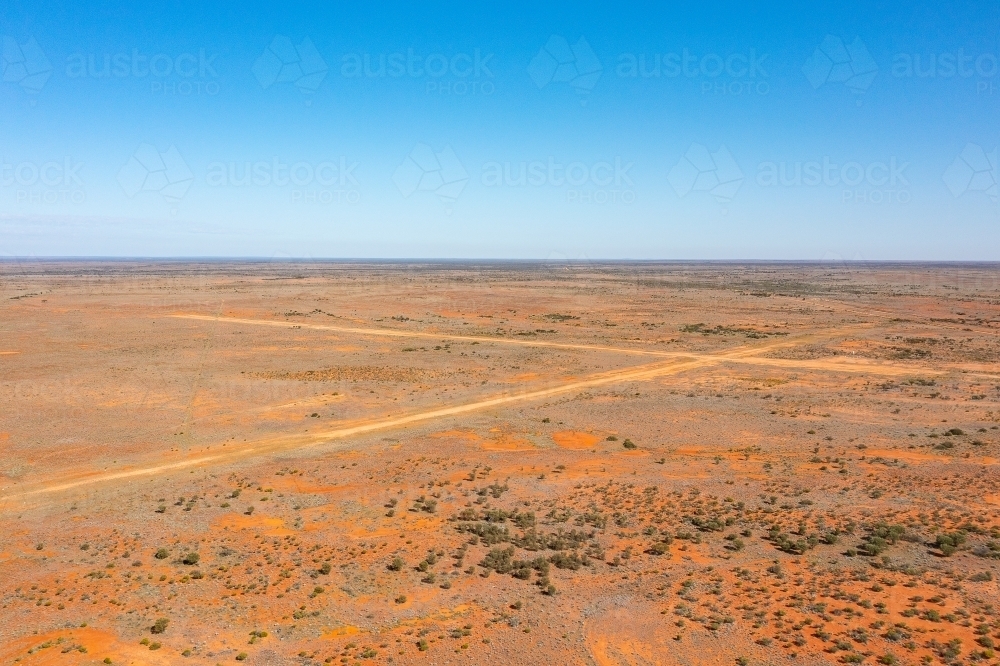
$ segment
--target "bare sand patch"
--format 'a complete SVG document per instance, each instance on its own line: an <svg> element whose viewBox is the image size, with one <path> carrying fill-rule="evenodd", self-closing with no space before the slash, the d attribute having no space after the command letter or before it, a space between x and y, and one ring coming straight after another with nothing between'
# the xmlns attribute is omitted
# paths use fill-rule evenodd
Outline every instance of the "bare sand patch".
<svg viewBox="0 0 1000 666"><path fill-rule="evenodd" d="M577 450L592 449L602 438L591 433L576 431L561 431L552 434L553 441L561 448L573 450Z"/></svg>

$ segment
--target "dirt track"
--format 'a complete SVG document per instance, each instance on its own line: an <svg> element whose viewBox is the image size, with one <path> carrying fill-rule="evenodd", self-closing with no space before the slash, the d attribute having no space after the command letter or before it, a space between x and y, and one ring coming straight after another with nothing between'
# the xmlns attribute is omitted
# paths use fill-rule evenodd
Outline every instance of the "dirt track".
<svg viewBox="0 0 1000 666"><path fill-rule="evenodd" d="M175 462L103 474L95 474L73 479L49 479L42 486L1 495L0 502L33 496L48 495L87 485L155 475L189 468L234 461L252 456L292 449L301 449L335 440L382 430L398 428L430 420L449 417L520 402L535 400L609 384L630 381L643 381L704 366L709 363L701 358L687 361L647 365L599 374L586 379L538 390L499 396L483 400L404 415L389 415L373 420L308 435L297 435L262 441L238 447L230 452L193 457Z"/></svg>
<svg viewBox="0 0 1000 666"><path fill-rule="evenodd" d="M63 269L18 278L17 292L45 292L48 299L0 300L4 356L0 356L0 608L0 662L34 666L111 663L285 664L360 663L392 666L476 663L850 663L934 661L956 641L970 662L985 663L982 625L1000 642L996 607L1000 569L1000 398L999 293L953 292L907 295L888 270L834 271L824 268L774 266L757 286L761 267L649 267L649 281L636 279L632 269L552 283L515 269L502 273L374 267L338 268L301 278L298 268L268 268L265 274L215 263L166 275L135 270L70 280ZM951 555L936 544L950 534L965 534L965 543Z"/></svg>
<svg viewBox="0 0 1000 666"><path fill-rule="evenodd" d="M299 329L327 330L358 335L427 339L484 342L520 346L607 352L668 358L701 360L711 363L732 363L839 372L879 374L889 376L901 376L915 373L940 374L942 370L909 366L895 366L882 363L874 363L863 359L841 360L826 359L818 360L796 360L761 358L760 354L776 349L789 347L839 336L862 327L847 327L825 332L804 334L795 338L759 345L752 345L716 354L701 354L685 352L673 352L612 346L525 340L488 336L469 336L441 333L415 332L376 328L358 328L265 320L189 314L176 314L171 316L184 319Z"/></svg>
<svg viewBox="0 0 1000 666"><path fill-rule="evenodd" d="M372 432L402 428L415 424L553 396L616 383L647 380L722 363L737 363L794 369L898 376L913 375L914 367L899 367L865 361L761 359L758 354L843 333L811 334L802 336L802 340L787 340L743 347L716 354L695 354L553 342L512 340L504 338L404 332L373 328L353 328L195 315L173 315L180 318L208 321L294 328L302 327L364 335L462 340L541 347L549 347L670 357L671 362L644 365L596 374L585 379L536 390L502 395L480 400L408 414L383 416L308 435L293 435L258 441L234 448L224 453L197 456L171 462L100 474L77 475L69 478L49 479L0 496L0 503L33 497L52 495L83 486L151 476L191 468L222 464L256 456L294 449L301 449ZM940 370L925 368L918 370L925 374L941 374Z"/></svg>

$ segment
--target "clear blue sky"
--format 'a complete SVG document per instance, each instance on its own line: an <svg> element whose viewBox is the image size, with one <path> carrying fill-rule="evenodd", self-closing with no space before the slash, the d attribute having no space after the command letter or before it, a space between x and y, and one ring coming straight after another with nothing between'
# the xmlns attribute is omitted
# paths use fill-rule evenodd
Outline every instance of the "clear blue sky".
<svg viewBox="0 0 1000 666"><path fill-rule="evenodd" d="M997 147L1000 142L1000 10L995 3L799 3L753 8L753 3L611 3L397 4L157 3L48 3L13 1L0 8L3 74L0 93L0 256L148 256L816 259L1000 259Z"/></svg>

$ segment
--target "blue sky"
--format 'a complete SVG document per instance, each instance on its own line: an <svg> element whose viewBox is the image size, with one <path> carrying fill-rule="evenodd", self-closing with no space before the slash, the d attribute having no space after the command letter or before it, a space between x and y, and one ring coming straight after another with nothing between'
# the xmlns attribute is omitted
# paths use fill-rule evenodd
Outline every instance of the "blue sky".
<svg viewBox="0 0 1000 666"><path fill-rule="evenodd" d="M272 3L49 6L14 1L0 9L4 70L0 90L0 256L464 257L558 259L1000 259L997 147L1000 141L1000 8L981 3L770 5L764 10L726 2L696 7L588 3L583 7L521 3L486 9L464 4L383 5L378 11L347 2L275 7Z"/></svg>

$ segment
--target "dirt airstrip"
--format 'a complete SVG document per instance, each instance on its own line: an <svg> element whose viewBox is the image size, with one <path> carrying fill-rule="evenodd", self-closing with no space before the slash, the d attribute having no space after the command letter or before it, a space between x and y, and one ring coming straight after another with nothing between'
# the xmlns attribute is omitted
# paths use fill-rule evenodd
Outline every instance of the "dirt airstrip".
<svg viewBox="0 0 1000 666"><path fill-rule="evenodd" d="M0 664L639 664L1000 663L1000 353L1000 267L989 265L610 264L606 265L100 262L6 262L0 272Z"/></svg>

